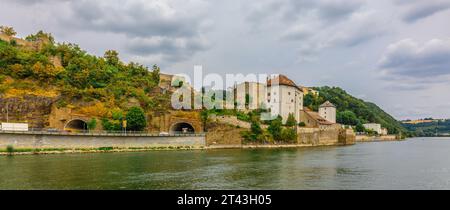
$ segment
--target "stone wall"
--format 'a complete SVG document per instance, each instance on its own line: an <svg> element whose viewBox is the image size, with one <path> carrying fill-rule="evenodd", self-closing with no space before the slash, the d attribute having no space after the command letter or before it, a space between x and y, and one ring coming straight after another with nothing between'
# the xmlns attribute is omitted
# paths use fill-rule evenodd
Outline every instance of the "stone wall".
<svg viewBox="0 0 450 210"><path fill-rule="evenodd" d="M361 135L357 135L355 141L358 142L365 142L382 141L394 141L398 140L397 136L393 135L381 136L371 136Z"/></svg>
<svg viewBox="0 0 450 210"><path fill-rule="evenodd" d="M15 148L31 149L40 148L55 148L68 149L91 148L111 147L118 148L141 148L148 147L171 146L186 146L201 147L206 145L205 138L204 136L109 136L105 135L103 136L95 135L97 136L87 135L62 135L40 134L22 134L0 133L0 149L5 149L9 144Z"/></svg>
<svg viewBox="0 0 450 210"><path fill-rule="evenodd" d="M40 128L49 126L48 116L50 115L51 111L51 104L56 100L54 98L27 95L22 97L6 98L0 97L0 113L1 111L0 120L2 122L7 122L7 111L8 113L9 122L24 122L28 123L30 128Z"/></svg>
<svg viewBox="0 0 450 210"><path fill-rule="evenodd" d="M251 125L249 122L242 121L237 119L237 116L211 116L210 118L212 122L214 122L224 124L233 125L236 127L250 129Z"/></svg>
<svg viewBox="0 0 450 210"><path fill-rule="evenodd" d="M169 132L172 126L178 123L187 123L191 125L194 129L196 133L203 133L203 128L201 120L199 111L193 110L195 111L179 111L173 110L165 114L158 115L154 113L149 113L148 120L149 121L148 130L151 132Z"/></svg>
<svg viewBox="0 0 450 210"><path fill-rule="evenodd" d="M319 145L350 145L354 144L355 140L354 141L355 135L352 130L347 129L343 129L336 126L333 126L326 129L314 128L298 128L298 144Z"/></svg>

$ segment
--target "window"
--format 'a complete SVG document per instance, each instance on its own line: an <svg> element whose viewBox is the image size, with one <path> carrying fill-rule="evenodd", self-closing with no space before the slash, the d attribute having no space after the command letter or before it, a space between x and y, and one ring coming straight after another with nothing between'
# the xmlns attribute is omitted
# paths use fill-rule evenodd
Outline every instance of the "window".
<svg viewBox="0 0 450 210"><path fill-rule="evenodd" d="M288 95L291 95L291 92L288 92Z"/></svg>
<svg viewBox="0 0 450 210"><path fill-rule="evenodd" d="M268 102L269 104L271 100L269 98Z"/></svg>
<svg viewBox="0 0 450 210"><path fill-rule="evenodd" d="M292 99L291 102L292 103L295 101Z"/></svg>
<svg viewBox="0 0 450 210"><path fill-rule="evenodd" d="M271 95L269 91L268 96L270 96Z"/></svg>

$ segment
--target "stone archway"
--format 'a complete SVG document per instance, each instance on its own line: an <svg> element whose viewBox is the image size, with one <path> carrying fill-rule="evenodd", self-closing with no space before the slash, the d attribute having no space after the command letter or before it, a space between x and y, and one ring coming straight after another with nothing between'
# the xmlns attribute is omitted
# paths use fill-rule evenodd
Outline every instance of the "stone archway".
<svg viewBox="0 0 450 210"><path fill-rule="evenodd" d="M173 134L191 134L195 133L195 131L194 126L189 123L185 122L180 122L173 124L170 128L170 133Z"/></svg>
<svg viewBox="0 0 450 210"><path fill-rule="evenodd" d="M83 121L85 120L78 119L74 119L70 121L65 125L64 130L69 131L74 131L78 132L83 131L87 131L88 129L87 122Z"/></svg>

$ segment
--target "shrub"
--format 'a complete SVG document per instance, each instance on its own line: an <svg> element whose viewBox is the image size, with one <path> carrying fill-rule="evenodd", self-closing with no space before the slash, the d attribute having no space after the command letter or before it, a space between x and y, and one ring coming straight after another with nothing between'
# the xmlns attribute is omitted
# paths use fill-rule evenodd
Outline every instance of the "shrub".
<svg viewBox="0 0 450 210"><path fill-rule="evenodd" d="M10 155L12 155L14 152L15 151L13 146L12 145L8 145L6 149L6 152Z"/></svg>
<svg viewBox="0 0 450 210"><path fill-rule="evenodd" d="M286 124L286 126L291 127L295 126L297 123L296 118L295 120L294 114L290 113L292 114L289 114Z"/></svg>
<svg viewBox="0 0 450 210"><path fill-rule="evenodd" d="M131 107L126 116L127 124L127 130L136 131L142 131L146 128L147 124L147 123L144 111L139 107Z"/></svg>
<svg viewBox="0 0 450 210"><path fill-rule="evenodd" d="M271 134L274 140L278 141L282 139L281 135L282 129L282 121L281 117L276 117L278 118L270 122L270 124L268 128L269 133Z"/></svg>
<svg viewBox="0 0 450 210"><path fill-rule="evenodd" d="M287 129L283 129L281 135L281 139L282 137L283 141L293 143L297 140L298 135L295 129L291 128L285 128Z"/></svg>
<svg viewBox="0 0 450 210"><path fill-rule="evenodd" d="M97 126L97 120L94 118L90 120L87 124L88 129L91 131L91 130L95 130Z"/></svg>
<svg viewBox="0 0 450 210"><path fill-rule="evenodd" d="M297 125L301 127L306 127L306 123L305 122L301 122Z"/></svg>

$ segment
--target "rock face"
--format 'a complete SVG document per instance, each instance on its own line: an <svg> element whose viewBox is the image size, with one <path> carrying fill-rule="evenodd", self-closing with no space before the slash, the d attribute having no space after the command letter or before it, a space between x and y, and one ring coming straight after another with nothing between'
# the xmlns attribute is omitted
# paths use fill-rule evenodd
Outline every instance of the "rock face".
<svg viewBox="0 0 450 210"><path fill-rule="evenodd" d="M6 98L0 97L0 112L1 110L0 121L2 122L6 122L8 117L9 122L27 122L30 128L43 128L48 126L48 116L51 112L51 108L56 98L51 98L47 97L26 95L27 96L12 98Z"/></svg>

